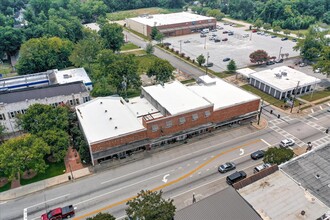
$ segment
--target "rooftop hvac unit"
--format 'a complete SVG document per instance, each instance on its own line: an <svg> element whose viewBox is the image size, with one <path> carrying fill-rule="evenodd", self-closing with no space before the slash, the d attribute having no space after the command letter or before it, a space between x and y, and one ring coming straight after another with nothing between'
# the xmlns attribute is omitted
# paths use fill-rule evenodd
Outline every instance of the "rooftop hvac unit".
<svg viewBox="0 0 330 220"><path fill-rule="evenodd" d="M282 76L287 76L287 72L281 72Z"/></svg>
<svg viewBox="0 0 330 220"><path fill-rule="evenodd" d="M72 77L72 75L66 74L63 75L64 79L67 79Z"/></svg>

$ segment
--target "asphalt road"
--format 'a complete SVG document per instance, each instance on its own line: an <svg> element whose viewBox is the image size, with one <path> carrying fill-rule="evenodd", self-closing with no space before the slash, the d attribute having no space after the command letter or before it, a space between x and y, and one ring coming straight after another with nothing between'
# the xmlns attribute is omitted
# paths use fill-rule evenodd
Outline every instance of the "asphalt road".
<svg viewBox="0 0 330 220"><path fill-rule="evenodd" d="M158 57L166 60L170 62L173 67L185 73L190 75L196 79L200 76L204 75L206 73L191 65L186 63L172 55L156 47L154 49L154 55ZM146 48L147 42L133 34L125 30L124 29L124 34L126 39L136 45L142 48Z"/></svg>
<svg viewBox="0 0 330 220"><path fill-rule="evenodd" d="M304 117L295 118L288 116L284 116L278 119L269 115L270 120L267 128L259 131L249 125L237 127L213 133L206 137L197 139L180 146L155 153L144 159L99 173L65 184L39 192L18 199L0 203L0 219L39 219L42 213L54 208L73 204L76 208L76 219L82 219L102 211L107 211L119 218L125 215L125 202L134 196L142 189L163 190L165 198L173 198L178 209L180 209L192 203L192 194L195 193L197 200L204 198L228 186L225 182L225 177L233 171L227 174L218 174L217 167L221 164L231 160L237 164L237 170L245 170L248 175L252 174L253 167L262 162L251 160L249 155L257 149L265 149L270 146L278 145L279 141L289 137L294 139L297 143L293 148L305 147L307 142L311 141L314 147L330 141L330 135L324 133L325 128L330 127L330 113L322 109ZM167 183L162 181L166 175Z"/></svg>

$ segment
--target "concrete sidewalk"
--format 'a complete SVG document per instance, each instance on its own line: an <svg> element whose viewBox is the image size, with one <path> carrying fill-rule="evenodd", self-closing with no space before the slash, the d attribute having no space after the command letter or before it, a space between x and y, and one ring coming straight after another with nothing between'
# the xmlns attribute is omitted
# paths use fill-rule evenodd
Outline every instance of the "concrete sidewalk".
<svg viewBox="0 0 330 220"><path fill-rule="evenodd" d="M23 186L0 193L0 201L4 201L19 198L27 195L33 193L44 190L45 189L60 184L71 181L75 181L75 179L77 179L91 174L91 173L88 167L78 170L72 172L74 179L69 180L69 176L71 179L71 173L67 173L51 178L34 183Z"/></svg>

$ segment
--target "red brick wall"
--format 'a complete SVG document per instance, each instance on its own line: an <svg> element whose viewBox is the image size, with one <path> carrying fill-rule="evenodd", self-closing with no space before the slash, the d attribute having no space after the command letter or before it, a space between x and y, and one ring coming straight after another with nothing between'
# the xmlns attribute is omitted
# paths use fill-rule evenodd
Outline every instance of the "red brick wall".
<svg viewBox="0 0 330 220"><path fill-rule="evenodd" d="M176 133L185 130L201 125L211 122L212 118L213 106L207 108L205 108L195 111L175 116L169 116L162 118L149 121L145 121L143 118L143 124L147 129L147 136L152 139L167 135ZM180 124L179 119L179 118L184 117L185 117L186 121L184 124ZM166 122L171 120L172 122L172 126L168 128L166 126ZM152 130L152 125L158 125L158 130L154 132ZM197 113L198 115L198 119L193 121L192 116L194 114ZM205 117L205 111L209 111L211 116ZM160 131L162 130L163 132Z"/></svg>
<svg viewBox="0 0 330 220"><path fill-rule="evenodd" d="M132 133L134 134L125 135L122 137L117 138L94 144L91 145L92 151L95 152L106 150L112 147L124 145L124 144L137 141L142 140L147 138L147 132L145 131L140 131L142 132Z"/></svg>
<svg viewBox="0 0 330 220"><path fill-rule="evenodd" d="M256 100L250 102L234 106L219 110L215 111L212 116L213 121L216 122L220 122L228 120L238 116L246 114L252 112L257 111L259 108L260 100Z"/></svg>

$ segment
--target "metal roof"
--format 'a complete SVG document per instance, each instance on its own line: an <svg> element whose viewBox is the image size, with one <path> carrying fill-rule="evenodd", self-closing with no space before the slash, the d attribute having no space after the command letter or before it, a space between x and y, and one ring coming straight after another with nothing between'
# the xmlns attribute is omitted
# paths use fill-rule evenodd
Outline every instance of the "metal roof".
<svg viewBox="0 0 330 220"><path fill-rule="evenodd" d="M305 188L329 207L330 207L330 143L328 145L322 148L314 150L294 160L289 162L280 168L289 175L296 181L301 184L301 186Z"/></svg>
<svg viewBox="0 0 330 220"><path fill-rule="evenodd" d="M174 220L235 220L263 220L252 207L231 187L227 187L227 188L202 200L199 201L181 210L177 211L175 215Z"/></svg>
<svg viewBox="0 0 330 220"><path fill-rule="evenodd" d="M78 94L82 92L86 92L87 90L83 83L81 82L73 82L75 83L71 83L60 85L54 85L43 87L27 88L25 89L9 91L0 93L0 103L14 103L23 101L28 100L37 99L41 99L59 96L65 95Z"/></svg>

